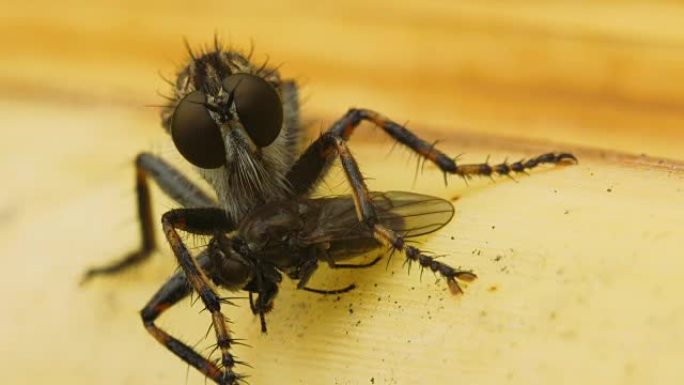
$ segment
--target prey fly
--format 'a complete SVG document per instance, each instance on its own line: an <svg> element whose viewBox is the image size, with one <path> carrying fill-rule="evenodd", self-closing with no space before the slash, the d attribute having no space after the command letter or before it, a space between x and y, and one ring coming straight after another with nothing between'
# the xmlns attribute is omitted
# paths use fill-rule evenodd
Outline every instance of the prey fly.
<svg viewBox="0 0 684 385"><path fill-rule="evenodd" d="M235 372L237 362L230 351L235 339L229 333L217 288L248 291L252 311L261 318L262 331L266 331L265 314L271 309L283 274L298 282L297 288L321 294L339 293L351 290L354 285L338 289L310 288L307 283L321 261L333 268L364 268L378 261L357 265L340 262L369 250L383 246L444 278L452 293L462 292L457 280L469 281L476 277L473 273L452 268L407 243L407 238L436 231L450 221L454 211L451 203L442 199L408 192L370 192L347 143L362 122L369 122L443 172L465 178L520 173L544 164L559 164L577 161L571 153L548 153L522 161L496 164L461 164L403 126L370 109L352 108L303 150L307 134L300 123L297 84L292 80L281 78L277 69L253 64L250 56L222 47L216 40L214 46L202 52L193 52L172 83L173 95L161 113L162 125L170 135L178 151L213 189L215 196L209 196L171 165L156 155L141 152L135 159L135 181L141 238L141 246L118 261L86 271L84 280L125 270L146 260L156 250L149 186L151 180L182 207L162 214L161 221L164 233L181 269L164 284L141 311L143 325L154 338L174 354L218 384L234 385L244 377ZM210 314L221 359L217 362L203 356L156 325L155 321L164 311L192 293L197 294ZM351 189L351 196L311 198L318 184L338 158ZM191 254L178 231L211 236L208 246L196 255Z"/></svg>

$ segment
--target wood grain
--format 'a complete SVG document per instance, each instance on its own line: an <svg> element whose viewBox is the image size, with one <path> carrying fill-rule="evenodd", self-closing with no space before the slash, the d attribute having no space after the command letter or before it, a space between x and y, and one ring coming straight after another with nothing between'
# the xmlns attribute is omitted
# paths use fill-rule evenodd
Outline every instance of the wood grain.
<svg viewBox="0 0 684 385"><path fill-rule="evenodd" d="M131 160L138 151L151 151L183 163L159 127L156 109L143 106L161 103L155 91L165 92L157 70L170 77L184 57L182 36L195 45L208 43L215 31L245 50L252 38L258 58L285 63L281 71L304 82L305 114L314 135L352 105L376 109L409 126L464 161L515 159L551 150L572 150L580 159L580 165L542 170L515 179L479 180L465 184L454 177L446 188L439 173L429 165L413 183L415 160L367 125L350 144L374 190L413 190L453 199L457 214L447 228L420 242L451 264L473 269L479 276L460 298L451 296L443 283L413 270L409 276L399 257L363 272L320 272L314 282L330 287L356 282L360 289L337 299L299 292L287 281L269 319L269 334L263 337L246 304L227 310L233 332L253 347L236 349L238 356L255 367L245 369L252 384L579 383L595 384L679 383L684 345L684 312L679 293L683 291L684 176L683 149L684 7L675 2L471 2L351 1L329 4L304 0L282 3L213 2L201 5L169 2L65 2L57 12L49 2L17 3L4 9L0 29L0 121L5 139L0 142L0 169L5 181L0 192L0 250L5 266L0 288L7 295L0 316L0 350L4 383L107 384L185 383L186 367L147 336L136 313L175 267L170 251L163 250L138 270L82 288L76 285L83 268L118 256L137 244ZM187 341L204 348L209 318L187 300L162 318L160 323ZM321 193L348 191L338 170L323 185ZM156 191L156 214L175 206ZM202 384L204 379L190 370L187 384Z"/></svg>

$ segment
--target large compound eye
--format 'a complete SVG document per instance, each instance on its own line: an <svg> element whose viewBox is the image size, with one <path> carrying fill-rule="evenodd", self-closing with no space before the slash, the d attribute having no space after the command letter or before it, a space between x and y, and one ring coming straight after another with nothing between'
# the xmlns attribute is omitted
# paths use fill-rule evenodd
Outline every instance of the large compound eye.
<svg viewBox="0 0 684 385"><path fill-rule="evenodd" d="M232 94L236 107L239 120L254 143L260 147L265 147L271 144L279 135L283 120L283 109L280 98L276 91L270 84L260 77L243 73L228 76L223 81L223 89Z"/></svg>
<svg viewBox="0 0 684 385"><path fill-rule="evenodd" d="M175 109L171 125L171 133L174 144L185 159L197 167L211 169L221 167L225 161L225 150L220 130L217 124L210 115L208 110L205 106L206 96L198 91L194 91L183 98Z"/></svg>

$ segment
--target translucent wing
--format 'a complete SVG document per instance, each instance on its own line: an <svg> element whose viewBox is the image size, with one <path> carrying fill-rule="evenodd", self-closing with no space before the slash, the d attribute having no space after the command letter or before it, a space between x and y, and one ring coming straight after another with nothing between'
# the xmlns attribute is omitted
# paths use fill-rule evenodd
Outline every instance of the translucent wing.
<svg viewBox="0 0 684 385"><path fill-rule="evenodd" d="M399 191L372 192L371 196L379 222L388 228L405 237L413 237L431 233L445 226L452 218L454 214L454 207L449 201L428 195ZM318 210L316 220L309 220L304 230L300 232L299 238L302 243L307 244L336 241L349 241L373 238L372 233L358 220L352 196L338 196L340 197L322 198L314 200Z"/></svg>

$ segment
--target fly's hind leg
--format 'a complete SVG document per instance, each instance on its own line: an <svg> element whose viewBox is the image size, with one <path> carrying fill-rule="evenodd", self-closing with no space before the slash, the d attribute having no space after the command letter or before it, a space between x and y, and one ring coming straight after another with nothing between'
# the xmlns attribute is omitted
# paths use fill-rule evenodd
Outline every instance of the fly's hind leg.
<svg viewBox="0 0 684 385"><path fill-rule="evenodd" d="M328 266L333 269L357 269L368 268L373 266L383 258L379 256L367 263L353 264L340 264L335 262L331 259L327 259ZM300 288L306 291L318 294L326 295L339 294L346 293L356 288L356 285L353 283L345 287L338 289L319 289L307 287L305 286Z"/></svg>
<svg viewBox="0 0 684 385"><path fill-rule="evenodd" d="M307 291L313 293L324 295L328 295L341 294L346 293L356 288L356 284L351 284L347 286L340 289L319 289L307 287L303 287L302 290Z"/></svg>
<svg viewBox="0 0 684 385"><path fill-rule="evenodd" d="M147 153L140 153L135 160L135 179L137 202L137 212L140 226L141 242L140 247L121 258L108 264L91 268L86 271L82 279L83 283L96 276L116 274L144 261L152 254L156 247L153 222L152 209L148 179L152 180L169 196L184 207L215 207L216 203L176 169L172 166L157 156Z"/></svg>
<svg viewBox="0 0 684 385"><path fill-rule="evenodd" d="M377 263L382 257L378 257L369 263L363 264L336 264L333 259L329 257L327 251L323 248L319 249L313 249L310 258L303 262L299 269L299 281L297 287L299 289L313 293L325 295L339 294L346 293L356 288L355 284L351 284L345 287L338 289L319 289L306 286L309 280L318 267L318 255L323 255L322 259L326 261L330 267L334 269L357 268L364 268L369 267Z"/></svg>
<svg viewBox="0 0 684 385"><path fill-rule="evenodd" d="M308 195L325 174L335 156L332 141L338 139L345 141L349 140L361 122L368 121L379 127L394 140L405 146L417 154L423 159L431 161L444 173L446 179L446 174L455 174L465 179L475 176L509 175L513 173L520 173L543 164L552 164L573 163L578 161L572 153L547 153L529 159L511 163L504 162L496 165L491 165L486 162L477 164L457 164L455 160L436 148L434 143L430 143L422 139L403 126L374 111L366 109L351 109L307 148L290 169L286 177L290 183L295 195Z"/></svg>
<svg viewBox="0 0 684 385"><path fill-rule="evenodd" d="M379 262L382 258L382 256L378 256L371 261L366 263L354 264L343 264L337 263L332 260L328 260L328 265L333 269L357 269L368 268L373 266Z"/></svg>

